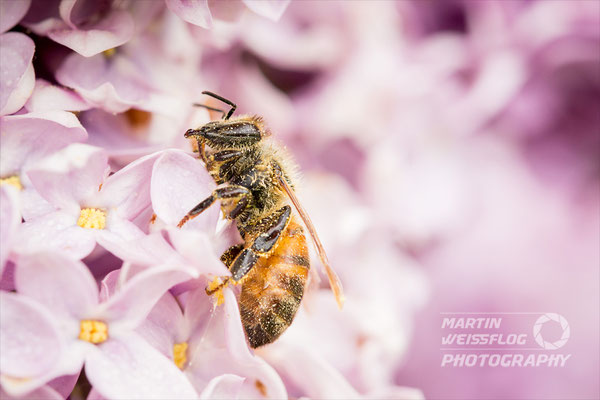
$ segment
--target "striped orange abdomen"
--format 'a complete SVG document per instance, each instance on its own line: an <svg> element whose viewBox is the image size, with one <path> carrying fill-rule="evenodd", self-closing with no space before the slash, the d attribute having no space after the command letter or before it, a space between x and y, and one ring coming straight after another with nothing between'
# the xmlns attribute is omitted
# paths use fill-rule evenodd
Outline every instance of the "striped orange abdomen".
<svg viewBox="0 0 600 400"><path fill-rule="evenodd" d="M279 337L292 322L301 302L309 269L309 255L305 237L302 226L298 222L293 214L287 226L283 231L273 250L265 257L261 257L244 279L239 300L241 319L250 344L254 348L270 343Z"/></svg>

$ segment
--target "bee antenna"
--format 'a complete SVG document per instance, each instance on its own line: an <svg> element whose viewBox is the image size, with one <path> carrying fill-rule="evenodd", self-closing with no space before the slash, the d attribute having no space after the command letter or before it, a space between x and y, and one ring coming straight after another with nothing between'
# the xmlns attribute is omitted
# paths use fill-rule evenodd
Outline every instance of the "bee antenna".
<svg viewBox="0 0 600 400"><path fill-rule="evenodd" d="M201 93L221 101L226 104L232 107L231 108L226 114L223 110L219 110L205 106L202 106L208 109L211 109L215 111L219 111L223 112L223 118L224 120L228 120L232 115L236 109L237 105L231 101L221 96L209 91L204 91Z"/></svg>

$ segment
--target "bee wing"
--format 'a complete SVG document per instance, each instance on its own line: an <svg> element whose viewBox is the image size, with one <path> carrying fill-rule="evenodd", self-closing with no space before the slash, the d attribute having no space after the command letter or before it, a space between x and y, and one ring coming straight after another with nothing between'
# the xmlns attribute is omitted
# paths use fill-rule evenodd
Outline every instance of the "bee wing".
<svg viewBox="0 0 600 400"><path fill-rule="evenodd" d="M330 286L335 296L339 308L341 309L345 300L342 285L337 275L329 263L326 253L309 216L302 206L293 190L282 176L277 177L281 185L284 190L302 219L308 230L316 250L327 274Z"/></svg>

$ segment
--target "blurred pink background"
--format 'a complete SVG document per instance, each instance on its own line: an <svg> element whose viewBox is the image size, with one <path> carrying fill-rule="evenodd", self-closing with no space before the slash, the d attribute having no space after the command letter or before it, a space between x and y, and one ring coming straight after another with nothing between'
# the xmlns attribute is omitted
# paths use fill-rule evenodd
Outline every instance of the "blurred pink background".
<svg viewBox="0 0 600 400"><path fill-rule="evenodd" d="M407 297L390 296L379 305L387 318L402 320L402 332L385 332L400 345L400 363L394 373L396 384L421 388L427 398L445 399L530 398L543 399L586 399L599 398L599 261L600 27L600 2L571 0L567 1L499 1L293 2L277 24L248 19L239 46L206 58L205 67L221 82L218 91L237 100L241 110L263 114L277 136L291 148L305 174L304 199L347 286L352 285L357 255L342 255L362 253L361 263L387 263L404 274L387 276L380 273L364 292L399 291ZM460 368L441 367L442 312L548 312L562 314L570 324L571 338L559 352L573 354L564 367ZM536 316L505 321L530 337ZM381 324L375 315L363 315L365 324ZM561 334L549 324L545 336Z"/></svg>

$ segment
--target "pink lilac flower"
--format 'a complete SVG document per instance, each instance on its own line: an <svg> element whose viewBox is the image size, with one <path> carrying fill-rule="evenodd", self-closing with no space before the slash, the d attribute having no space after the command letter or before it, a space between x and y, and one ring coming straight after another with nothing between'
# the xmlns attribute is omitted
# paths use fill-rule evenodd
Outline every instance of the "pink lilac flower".
<svg viewBox="0 0 600 400"><path fill-rule="evenodd" d="M33 91L35 80L35 74L32 62L35 46L33 41L27 36L23 34L14 32L0 34L0 115L5 115L17 112L25 103Z"/></svg>
<svg viewBox="0 0 600 400"><path fill-rule="evenodd" d="M262 397L275 399L287 397L283 383L276 373L265 361L249 352L239 316L236 298L228 288L225 292L225 303L217 308L202 288L186 293L184 297L185 305L183 311L172 295L166 294L157 304L143 324L138 329L138 333L163 354L173 360L183 372L199 393L205 390L213 380L231 374L241 381L231 387L227 397L232 398L257 398Z"/></svg>
<svg viewBox="0 0 600 400"><path fill-rule="evenodd" d="M35 85L34 90L24 107L30 112L40 112L54 110L63 110L75 112L79 112L89 109L91 106L81 98L78 94L73 91L60 86L54 85L43 79L37 79Z"/></svg>
<svg viewBox="0 0 600 400"><path fill-rule="evenodd" d="M2 335L3 346L1 380L4 390L14 395L24 394L36 389L55 377L77 373L85 362L87 376L97 391L109 398L149 396L185 398L194 398L193 388L180 376L176 367L133 332L169 287L194 276L194 271L176 267L156 266L136 274L106 300L99 303L99 290L86 265L57 253L45 252L20 257L17 263L16 276L17 294L2 292Z"/></svg>
<svg viewBox="0 0 600 400"><path fill-rule="evenodd" d="M20 190L20 203L23 217L27 220L51 210L50 205L37 193L30 181L27 172L35 163L74 142L84 141L87 137L87 133L73 114L65 111L57 110L48 110L0 117L0 177L2 184L12 184Z"/></svg>
<svg viewBox="0 0 600 400"><path fill-rule="evenodd" d="M28 174L35 189L55 210L26 222L20 230L19 251L26 252L44 248L53 248L65 251L77 258L86 257L94 248L98 236L104 240L117 242L142 236L143 232L131 221L150 206L150 188L146 182L151 172L156 154L140 159L107 178L109 168L106 155L101 149L81 144L73 144L39 162Z"/></svg>
<svg viewBox="0 0 600 400"><path fill-rule="evenodd" d="M240 14L241 8L236 4L229 4L221 2L214 2L209 5L208 0L203 0L196 2L189 2L182 0L165 0L167 7L174 13L187 22L197 25L204 28L211 28L213 25L213 13L216 13L218 17L229 19ZM279 19L290 2L290 0L272 0L262 1L242 0L243 4L249 9L262 16L271 19L275 21Z"/></svg>
<svg viewBox="0 0 600 400"><path fill-rule="evenodd" d="M128 11L112 6L111 2L99 2L84 0L69 1L65 0L50 3L36 0L22 23L38 35L46 35L55 41L74 50L83 55L89 57L127 42L132 37L135 27L134 20Z"/></svg>

